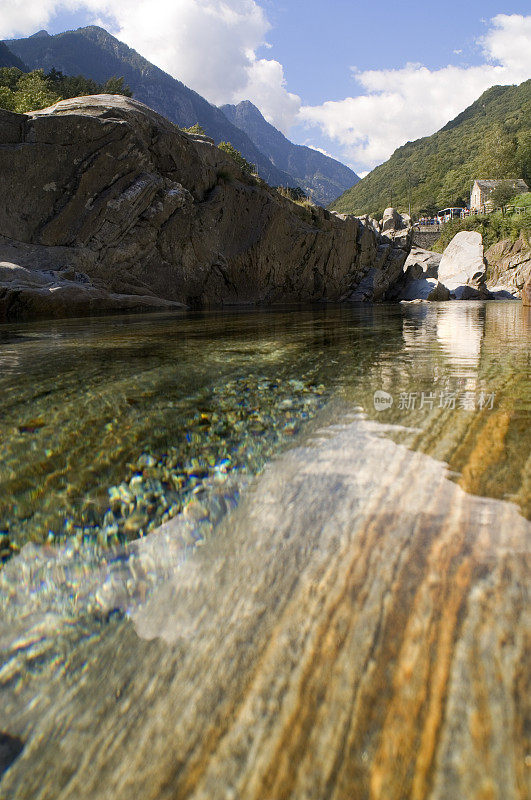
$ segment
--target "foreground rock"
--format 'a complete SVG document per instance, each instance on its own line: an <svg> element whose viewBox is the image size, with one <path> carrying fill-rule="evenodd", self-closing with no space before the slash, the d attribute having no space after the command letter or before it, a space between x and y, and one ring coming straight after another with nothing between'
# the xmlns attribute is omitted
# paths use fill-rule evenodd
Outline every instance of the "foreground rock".
<svg viewBox="0 0 531 800"><path fill-rule="evenodd" d="M523 305L527 307L531 306L531 277L526 283L522 289L522 301Z"/></svg>
<svg viewBox="0 0 531 800"><path fill-rule="evenodd" d="M36 274L11 272L9 280L0 280L3 319L31 315L59 312L52 285L45 287L43 275L49 275L51 283L62 282L60 273L68 268L72 283L79 286L79 300L72 305L72 312L92 311L99 301L106 310L111 305L184 303L191 306L239 303L270 303L347 299L371 269L376 271L367 299L380 299L400 271L407 254L354 217L343 220L325 210L294 204L255 178L241 173L235 162L205 137L191 137L145 106L127 98L104 95L63 101L46 110L23 116L0 110L0 170L3 178L0 210L0 260ZM61 306L66 314L71 306L67 301Z"/></svg>
<svg viewBox="0 0 531 800"><path fill-rule="evenodd" d="M2 725L5 733L25 747L2 778L0 796L10 800L111 800L185 798L192 800L280 800L333 800L414 798L432 800L496 798L523 800L526 796L524 720L526 695L526 607L523 595L530 527L512 504L470 495L449 478L443 463L386 439L384 427L359 420L329 429L312 446L291 451L272 465L213 539L180 566L166 568L175 522L137 544L140 556L129 568L126 558L114 561L114 568L124 570L123 583L141 595L145 575L164 568L154 594L121 619L116 613L106 621L120 594L99 615L61 625L53 594L50 613L36 607L40 588L31 561L0 621ZM471 450L470 471L476 476L486 452ZM119 593L120 580L111 574L97 583ZM29 594L29 607L16 605L18 591ZM14 559L6 569L5 578L18 567Z"/></svg>

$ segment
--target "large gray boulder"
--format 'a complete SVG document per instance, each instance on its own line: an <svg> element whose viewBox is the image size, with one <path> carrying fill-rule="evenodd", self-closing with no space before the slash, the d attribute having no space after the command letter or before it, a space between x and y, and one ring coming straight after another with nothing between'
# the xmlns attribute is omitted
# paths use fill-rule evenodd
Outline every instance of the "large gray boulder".
<svg viewBox="0 0 531 800"><path fill-rule="evenodd" d="M438 270L438 278L450 291L454 292L460 287L468 286L478 290L486 279L486 265L483 254L482 236L476 231L462 231L456 234L444 251Z"/></svg>
<svg viewBox="0 0 531 800"><path fill-rule="evenodd" d="M449 299L449 291L437 280L438 268L442 255L422 248L413 246L403 266L402 274L391 288L386 299L402 301L429 300L444 300Z"/></svg>
<svg viewBox="0 0 531 800"><path fill-rule="evenodd" d="M0 198L0 260L28 272L9 271L0 277L0 318L89 313L114 307L179 305L212 306L241 303L267 304L347 298L372 268L377 270L369 300L381 295L405 259L405 253L376 231L353 217L341 219L320 208L298 206L258 179L241 172L236 162L205 137L190 136L141 103L128 98L102 95L65 100L45 110L26 115L0 110L0 168L2 191ZM67 291L77 302L58 302ZM72 270L68 279L62 274L65 269Z"/></svg>

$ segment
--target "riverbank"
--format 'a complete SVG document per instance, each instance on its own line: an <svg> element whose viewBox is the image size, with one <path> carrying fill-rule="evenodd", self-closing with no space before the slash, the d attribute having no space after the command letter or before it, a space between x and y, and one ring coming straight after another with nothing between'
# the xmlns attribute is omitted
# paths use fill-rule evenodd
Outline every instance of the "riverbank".
<svg viewBox="0 0 531 800"><path fill-rule="evenodd" d="M244 303L264 305L346 299L371 272L369 299L380 299L399 274L407 254L357 218L342 219L321 208L296 204L252 175L242 172L237 163L207 137L187 134L136 100L116 96L104 95L65 100L43 111L22 115L0 110L0 163L5 201L0 212L0 319L72 316L113 308L130 310L160 307L217 307Z"/></svg>

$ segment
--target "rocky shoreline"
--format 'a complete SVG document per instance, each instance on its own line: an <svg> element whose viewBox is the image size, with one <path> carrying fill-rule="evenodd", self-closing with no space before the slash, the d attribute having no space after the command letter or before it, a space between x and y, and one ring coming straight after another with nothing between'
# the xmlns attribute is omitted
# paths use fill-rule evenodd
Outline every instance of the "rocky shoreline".
<svg viewBox="0 0 531 800"><path fill-rule="evenodd" d="M258 178L242 173L236 163L206 137L189 135L139 102L118 96L102 95L63 101L48 109L24 115L0 110L0 167L5 185L0 212L0 319L77 315L98 310L220 306L245 303L264 304L348 299L371 270L369 300L381 299L400 274L407 253L369 225L355 218L344 219L321 208L289 201Z"/></svg>
<svg viewBox="0 0 531 800"><path fill-rule="evenodd" d="M454 265L473 249L472 262L459 276L444 273L444 257L436 270L436 255L412 247L411 220L390 207L381 221L340 215L310 204L292 202L255 176L242 173L236 162L204 136L189 135L141 103L121 96L100 95L64 100L45 110L21 115L0 109L0 163L4 190L0 210L0 320L77 316L114 311L178 310L189 307L223 307L228 305L399 300L485 299L498 296L496 290L518 296L531 271L529 251L525 242L503 243L490 249L485 260L481 242L470 243L478 234L464 232L457 235L463 239L453 258ZM495 280L494 293L486 284L487 264Z"/></svg>

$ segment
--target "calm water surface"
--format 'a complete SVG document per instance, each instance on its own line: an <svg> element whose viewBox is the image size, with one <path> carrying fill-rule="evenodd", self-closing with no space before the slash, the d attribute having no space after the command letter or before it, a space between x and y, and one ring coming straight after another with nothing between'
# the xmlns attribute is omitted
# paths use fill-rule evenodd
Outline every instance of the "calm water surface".
<svg viewBox="0 0 531 800"><path fill-rule="evenodd" d="M354 407L374 418L402 426L395 436L448 462L462 485L473 492L518 501L524 514L529 515L530 389L530 315L518 303L450 303L431 306L376 306L169 316L120 317L1 326L0 331L0 434L3 448L0 466L0 520L4 560L27 542L93 541L100 546L136 538L185 511L201 522L212 491L235 475L241 478L257 473L274 453L291 445L299 432L325 408L336 408L338 416ZM374 392L385 392L379 403ZM217 517L227 509L216 507Z"/></svg>

